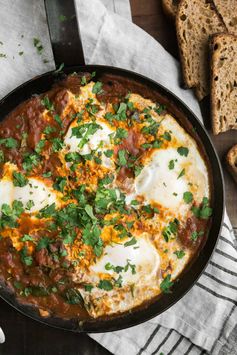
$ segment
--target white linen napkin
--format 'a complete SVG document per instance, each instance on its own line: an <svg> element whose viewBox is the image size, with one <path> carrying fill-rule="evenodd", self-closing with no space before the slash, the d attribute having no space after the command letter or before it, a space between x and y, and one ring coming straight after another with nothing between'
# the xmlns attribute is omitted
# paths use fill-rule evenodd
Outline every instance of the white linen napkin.
<svg viewBox="0 0 237 355"><path fill-rule="evenodd" d="M204 273L198 282L186 296L166 312L159 316L141 325L129 329L110 333L89 335L115 354L121 355L128 354L172 354L176 355L208 353L212 355L219 354L236 354L237 342L237 329L236 325L237 313L237 246L228 217L225 215L221 236L212 259ZM179 85L180 69L177 61L165 51L163 47L150 36L132 23L128 0L76 0L77 8L86 60L88 64L105 64L117 66L133 70L149 77L164 85L182 99L195 113L201 120L201 113L198 104L191 91L181 89ZM55 68L52 53L43 4L43 0L0 0L0 44L0 53L6 54L6 58L0 55L0 97L2 97L15 87L34 76ZM33 44L33 37L39 39L45 48L40 55Z"/></svg>

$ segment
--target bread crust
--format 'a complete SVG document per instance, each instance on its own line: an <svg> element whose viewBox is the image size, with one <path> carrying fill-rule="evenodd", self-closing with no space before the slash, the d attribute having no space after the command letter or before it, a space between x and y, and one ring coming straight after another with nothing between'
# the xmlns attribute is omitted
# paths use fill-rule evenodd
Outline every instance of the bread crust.
<svg viewBox="0 0 237 355"><path fill-rule="evenodd" d="M208 51L209 47L208 39L213 33L226 31L226 27L218 13L217 13L213 2L206 0L181 0L178 9L176 17L176 29L183 75L184 81L187 87L195 89L195 93L199 101L209 94L209 67L208 63L209 59L209 55ZM194 16L193 8L200 9L199 16L203 16L203 22L202 27L197 21L196 14L199 11L196 11ZM194 46L196 46L196 51L199 58L197 62L196 69L194 63L195 57L191 57L195 52ZM194 38L193 43L191 40L193 36ZM193 49L190 52L190 47ZM186 43L184 40L185 37Z"/></svg>
<svg viewBox="0 0 237 355"><path fill-rule="evenodd" d="M232 58L228 58L232 52L233 47L236 46L236 54L237 52L237 36L227 33L220 33L214 35L211 40L210 45L211 59L210 63L211 79L210 85L211 89L211 93L210 97L211 101L211 114L213 134L217 135L217 134L233 129L237 129L237 63L232 56Z"/></svg>

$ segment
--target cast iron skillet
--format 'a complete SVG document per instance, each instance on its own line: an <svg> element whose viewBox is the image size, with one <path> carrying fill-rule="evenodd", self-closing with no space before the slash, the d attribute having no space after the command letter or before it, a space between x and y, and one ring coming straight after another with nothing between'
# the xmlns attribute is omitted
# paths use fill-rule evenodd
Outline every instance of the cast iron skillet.
<svg viewBox="0 0 237 355"><path fill-rule="evenodd" d="M158 315L166 310L179 300L195 283L202 273L208 262L214 250L218 237L222 223L224 202L224 193L223 178L220 164L214 148L206 131L192 112L173 94L164 87L153 81L138 74L125 70L117 68L105 66L89 65L85 66L80 38L77 29L77 20L75 14L74 0L45 0L46 9L54 55L56 64L58 65L63 62L65 65L64 73L68 74L77 71L89 72L96 71L98 79L102 74L112 74L138 81L153 90L157 91L168 103L168 108L173 105L179 110L196 129L196 131L205 149L210 161L210 166L213 178L213 215L211 228L206 242L198 256L176 282L170 294L162 295L145 307L135 310L130 313L101 320L93 320L81 322L74 319L68 320L52 317L46 318L42 318L36 309L30 306L23 305L18 303L14 296L4 285L0 286L0 297L24 314L36 320L44 323L48 325L77 332L101 332L117 330L138 324ZM0 102L1 120L19 104L30 97L34 94L39 94L50 89L55 81L55 76L53 72L49 72L35 78L22 85L13 91ZM59 16L63 14L69 19L63 23L59 21Z"/></svg>

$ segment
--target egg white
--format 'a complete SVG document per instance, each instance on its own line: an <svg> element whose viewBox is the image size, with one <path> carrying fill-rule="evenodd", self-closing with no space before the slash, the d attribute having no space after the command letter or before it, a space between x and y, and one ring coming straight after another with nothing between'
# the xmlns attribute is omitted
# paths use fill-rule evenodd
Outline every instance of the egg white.
<svg viewBox="0 0 237 355"><path fill-rule="evenodd" d="M89 141L81 148L78 147L81 141L81 138L77 138L76 136L72 136L72 128L78 125L77 121L73 121L69 127L64 139L65 144L68 152L77 152L82 155L90 154L94 149L98 152L103 152L111 148L111 135L115 131L105 123L101 121L97 120L96 123L100 126L98 130L92 135L88 137ZM101 158L103 166L109 168L114 165L111 159L102 154Z"/></svg>
<svg viewBox="0 0 237 355"><path fill-rule="evenodd" d="M119 275L112 270L106 270L105 265L109 263L114 266L118 266L125 267L129 260L129 263L136 266L136 271L133 275L131 268L126 271L127 272L123 271L118 274L122 276L124 286L129 284L140 283L144 284L148 283L153 277L158 275L160 262L160 257L155 248L148 239L140 237L135 245L125 247L124 244L118 244L108 245L104 248L103 255L95 264L90 267L90 273L99 275L101 273L108 274L115 278Z"/></svg>
<svg viewBox="0 0 237 355"><path fill-rule="evenodd" d="M36 212L50 204L55 203L58 207L60 204L59 192L52 189L52 187L46 185L46 183L41 179L37 177L29 177L26 185L22 187L14 186L13 181L12 175L13 171L16 171L16 166L13 164L6 163L4 169L4 173L3 177L0 181L0 194L1 198L0 209L4 203L11 206L14 200L21 201L25 209L27 204L30 200L35 204L29 210L25 211L32 213Z"/></svg>

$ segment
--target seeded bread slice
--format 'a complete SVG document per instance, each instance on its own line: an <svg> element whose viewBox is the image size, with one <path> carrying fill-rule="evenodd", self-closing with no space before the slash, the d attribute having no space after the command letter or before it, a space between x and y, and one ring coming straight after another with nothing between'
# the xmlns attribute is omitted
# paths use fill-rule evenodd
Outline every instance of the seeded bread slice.
<svg viewBox="0 0 237 355"><path fill-rule="evenodd" d="M165 14L174 20L175 19L178 8L178 3L179 5L180 0L162 0L162 4Z"/></svg>
<svg viewBox="0 0 237 355"><path fill-rule="evenodd" d="M211 47L211 109L213 133L216 134L232 129L237 129L237 37L230 34L225 33L216 35L212 38Z"/></svg>
<svg viewBox="0 0 237 355"><path fill-rule="evenodd" d="M229 151L226 157L227 166L229 171L233 177L237 184L237 145L234 145Z"/></svg>
<svg viewBox="0 0 237 355"><path fill-rule="evenodd" d="M213 0L217 10L220 14L229 32L233 34L237 35L237 0Z"/></svg>
<svg viewBox="0 0 237 355"><path fill-rule="evenodd" d="M209 94L209 38L214 34L220 32L225 32L226 28L221 18L215 9L214 5L207 0L181 0L176 17L176 28L179 47L183 73L185 83L188 88L195 88L195 93L199 101Z"/></svg>

